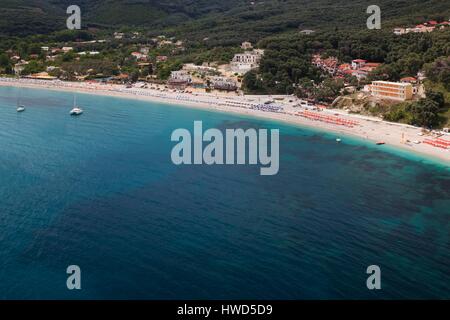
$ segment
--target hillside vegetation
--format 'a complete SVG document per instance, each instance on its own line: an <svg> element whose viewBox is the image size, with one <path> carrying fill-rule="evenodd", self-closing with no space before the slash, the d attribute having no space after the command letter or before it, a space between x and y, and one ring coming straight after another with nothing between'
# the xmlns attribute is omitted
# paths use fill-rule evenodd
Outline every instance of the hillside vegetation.
<svg viewBox="0 0 450 320"><path fill-rule="evenodd" d="M158 32L165 30L179 36L187 36L191 39L201 40L209 36L211 45L233 43L246 39L255 41L267 36L294 30L300 27L321 30L338 29L363 29L367 18L366 9L374 1L362 0L278 0L251 1L241 0L111 0L79 0L75 2L81 7L84 25L109 27L128 26L143 27ZM0 34L15 35L26 35L34 33L45 33L65 28L65 9L74 2L70 0L3 0L0 15ZM450 16L450 3L446 0L378 0L377 3L382 9L383 24L387 27L403 23L413 23L419 19L446 18Z"/></svg>

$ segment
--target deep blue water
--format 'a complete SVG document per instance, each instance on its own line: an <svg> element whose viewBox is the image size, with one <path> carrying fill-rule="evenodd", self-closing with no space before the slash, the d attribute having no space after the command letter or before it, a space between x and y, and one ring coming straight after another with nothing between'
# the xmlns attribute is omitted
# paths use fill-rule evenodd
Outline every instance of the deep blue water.
<svg viewBox="0 0 450 320"><path fill-rule="evenodd" d="M21 101L29 107L23 115L15 112L17 88L0 89L0 299L77 299L81 298L194 299L333 299L450 298L450 171L448 167L404 153L385 152L376 147L346 136L342 144L336 144L334 135L262 120L125 99L78 95L79 104L85 107L85 114L78 118L68 116L72 98L70 93L23 89ZM280 173L275 176L260 176L258 166L174 166L170 159L172 131L178 127L192 130L193 120L202 120L205 127L226 128L280 128ZM80 265L82 272L82 291L69 291L66 287L66 267L72 264ZM382 274L382 290L373 292L366 288L366 268L373 264L380 265Z"/></svg>

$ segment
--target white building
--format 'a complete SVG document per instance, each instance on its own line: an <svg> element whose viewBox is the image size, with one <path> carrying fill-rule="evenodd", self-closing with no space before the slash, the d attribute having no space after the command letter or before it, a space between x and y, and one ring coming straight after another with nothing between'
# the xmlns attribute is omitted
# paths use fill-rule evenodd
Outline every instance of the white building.
<svg viewBox="0 0 450 320"><path fill-rule="evenodd" d="M408 33L406 29L404 28L395 28L394 30L394 34L397 35L402 35Z"/></svg>
<svg viewBox="0 0 450 320"><path fill-rule="evenodd" d="M158 46L160 47L173 45L173 42L169 40L163 40L159 42Z"/></svg>
<svg viewBox="0 0 450 320"><path fill-rule="evenodd" d="M244 42L241 44L241 48L245 50L248 50L253 48L252 43L250 42Z"/></svg>
<svg viewBox="0 0 450 320"><path fill-rule="evenodd" d="M77 54L83 56L87 55L91 55L91 56L100 54L100 52L96 51L92 51L86 52L82 51L84 52L80 52Z"/></svg>
<svg viewBox="0 0 450 320"><path fill-rule="evenodd" d="M302 30L300 32L301 34L310 35L316 32L313 30L307 29Z"/></svg>
<svg viewBox="0 0 450 320"><path fill-rule="evenodd" d="M47 72L51 72L55 70L59 69L59 67L53 66L48 66L46 69Z"/></svg>
<svg viewBox="0 0 450 320"><path fill-rule="evenodd" d="M14 65L14 71L17 76L20 76L21 73L25 68L28 63L28 62L23 60L19 62Z"/></svg>
<svg viewBox="0 0 450 320"><path fill-rule="evenodd" d="M255 49L254 51L236 54L230 64L232 71L238 73L245 73L251 70L259 67L259 64L264 53L264 50Z"/></svg>
<svg viewBox="0 0 450 320"><path fill-rule="evenodd" d="M184 70L181 70L177 71L172 71L171 74L169 81L181 81L189 83L192 83L192 78L190 74Z"/></svg>
<svg viewBox="0 0 450 320"><path fill-rule="evenodd" d="M236 81L230 78L219 76L216 76L208 78L211 82L211 87L217 90L235 91L238 87Z"/></svg>
<svg viewBox="0 0 450 320"><path fill-rule="evenodd" d="M132 52L131 54L135 59L140 60L145 60L147 57L148 56L140 52Z"/></svg>
<svg viewBox="0 0 450 320"><path fill-rule="evenodd" d="M354 59L356 60L352 60L351 66L352 64L352 69L354 69L354 70L362 68L367 62L367 60L359 59Z"/></svg>
<svg viewBox="0 0 450 320"><path fill-rule="evenodd" d="M202 65L196 65L192 63L188 63L183 65L183 70L189 72L196 72L204 74L209 74L217 72L217 70L216 68Z"/></svg>
<svg viewBox="0 0 450 320"><path fill-rule="evenodd" d="M114 34L114 38L117 39L122 39L124 37L124 33L119 32L115 32Z"/></svg>
<svg viewBox="0 0 450 320"><path fill-rule="evenodd" d="M150 50L150 48L148 47L143 47L141 48L140 49L140 53L145 54L143 55L148 55Z"/></svg>

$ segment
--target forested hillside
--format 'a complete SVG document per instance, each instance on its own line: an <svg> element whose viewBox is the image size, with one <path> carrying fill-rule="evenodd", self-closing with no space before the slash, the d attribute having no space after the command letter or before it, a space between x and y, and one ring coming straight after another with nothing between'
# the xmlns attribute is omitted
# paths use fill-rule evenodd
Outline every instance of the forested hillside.
<svg viewBox="0 0 450 320"><path fill-rule="evenodd" d="M364 29L367 17L366 10L374 1L362 0L271 0L257 1L235 0L105 0L80 0L75 2L81 7L84 25L106 27L128 26L141 27L156 31L167 30L177 35L188 36L192 39L200 40L206 37L210 38L209 45L233 43L240 41L245 37L252 41L271 35L301 28L324 30L331 29ZM74 2L70 0L2 0L2 9L0 13L0 34L15 35L27 35L33 33L45 33L65 28L65 9ZM378 0L377 3L382 9L383 22L387 28L400 23L415 23L418 19L445 18L450 17L450 0Z"/></svg>
<svg viewBox="0 0 450 320"><path fill-rule="evenodd" d="M366 11L368 6L373 4L373 1L363 0L273 0L255 2L239 1L241 5L225 12L217 13L211 13L205 17L193 21L189 21L182 25L175 27L174 30L178 35L189 34L190 38L199 40L208 37L210 45L239 43L244 38L253 41L272 35L302 29L312 29L316 31L343 30L365 30L368 15ZM450 16L450 0L378 0L377 4L382 8L382 27L388 29L400 24L411 24L429 19L443 19L448 20Z"/></svg>
<svg viewBox="0 0 450 320"><path fill-rule="evenodd" d="M65 11L58 7L53 5L47 0L2 0L0 6L0 35L19 36L28 35L38 33L48 33L60 29L64 26L63 22Z"/></svg>

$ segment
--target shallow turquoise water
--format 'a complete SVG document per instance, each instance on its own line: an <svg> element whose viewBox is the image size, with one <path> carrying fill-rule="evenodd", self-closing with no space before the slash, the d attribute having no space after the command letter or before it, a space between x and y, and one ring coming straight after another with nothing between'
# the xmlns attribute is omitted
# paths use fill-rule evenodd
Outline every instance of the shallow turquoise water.
<svg viewBox="0 0 450 320"><path fill-rule="evenodd" d="M89 95L78 95L78 101L85 109L85 114L78 118L68 117L73 95L67 93L23 88L21 101L29 107L23 115L15 112L17 88L0 88L0 299L62 298L67 299L91 298L184 299L210 298L283 299L333 299L450 298L450 168L408 153L395 151L386 152L357 139L346 137L343 144L336 144L334 135L269 121L146 102ZM170 159L172 130L179 128L192 129L194 120L203 120L204 127L227 128L280 128L280 171L278 175L261 177L256 166L174 166ZM82 291L69 291L66 287L66 267L72 264L80 265L82 272ZM380 265L382 272L382 290L374 292L366 288L366 267L373 264Z"/></svg>

